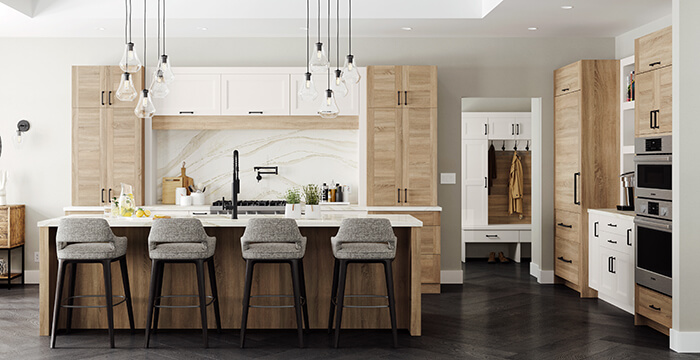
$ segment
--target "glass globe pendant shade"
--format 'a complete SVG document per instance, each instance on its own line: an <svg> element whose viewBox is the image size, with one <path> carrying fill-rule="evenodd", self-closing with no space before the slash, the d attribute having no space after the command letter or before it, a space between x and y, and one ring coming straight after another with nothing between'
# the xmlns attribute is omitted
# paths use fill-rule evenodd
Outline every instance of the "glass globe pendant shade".
<svg viewBox="0 0 700 360"><path fill-rule="evenodd" d="M139 98L138 103L134 111L135 115L140 118L151 118L155 113L155 108L153 104L149 95L149 90L145 89L141 92L141 94Z"/></svg>
<svg viewBox="0 0 700 360"><path fill-rule="evenodd" d="M121 101L130 102L134 100L138 96L138 92L134 86L131 76L130 72L126 72L122 74L122 75L119 87L116 93L116 97Z"/></svg>
<svg viewBox="0 0 700 360"><path fill-rule="evenodd" d="M142 68L142 64L134 48L134 44L130 42L125 45L125 50L119 65L123 72L136 73Z"/></svg>
<svg viewBox="0 0 700 360"><path fill-rule="evenodd" d="M344 67L342 73L342 77L347 84L355 84L360 82L361 76L357 69L357 65L354 60L354 55L347 55Z"/></svg>
<svg viewBox="0 0 700 360"><path fill-rule="evenodd" d="M170 84L174 81L175 77L173 72L171 68L171 65L168 59L168 55L163 54L160 58L157 68L159 70L162 72L162 77L166 84Z"/></svg>
<svg viewBox="0 0 700 360"><path fill-rule="evenodd" d="M329 61L321 42L317 42L316 45L316 51L312 55L309 65L312 73L317 73L326 72L329 66Z"/></svg>
<svg viewBox="0 0 700 360"><path fill-rule="evenodd" d="M169 93L169 88L161 70L156 68L153 78L152 82L150 86L150 96L154 98L165 98Z"/></svg>
<svg viewBox="0 0 700 360"><path fill-rule="evenodd" d="M331 88L333 91L335 95L343 97L347 96L348 92L348 89L346 85L344 80L341 75L342 71L338 69L336 70L335 71L335 76L333 80Z"/></svg>
<svg viewBox="0 0 700 360"><path fill-rule="evenodd" d="M339 115L339 110L337 106L333 92L331 89L326 89L326 96L323 100L321 106L318 111L318 113L322 118L331 119L335 118Z"/></svg>
<svg viewBox="0 0 700 360"><path fill-rule="evenodd" d="M318 92L312 78L312 74L308 71L305 75L305 80L300 86L298 93L299 97L304 101L311 101L315 100L318 96Z"/></svg>

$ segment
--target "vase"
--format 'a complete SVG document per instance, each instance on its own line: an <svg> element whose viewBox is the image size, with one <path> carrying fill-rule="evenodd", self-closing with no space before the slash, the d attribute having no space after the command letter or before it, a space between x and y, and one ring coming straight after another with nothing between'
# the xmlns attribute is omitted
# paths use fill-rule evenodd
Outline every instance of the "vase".
<svg viewBox="0 0 700 360"><path fill-rule="evenodd" d="M301 205L299 204L286 204L285 207L285 218L300 219L301 217Z"/></svg>
<svg viewBox="0 0 700 360"><path fill-rule="evenodd" d="M305 215L304 215L306 219L320 219L321 217L321 210L320 205L316 204L315 205L311 205L307 204L306 206L305 204Z"/></svg>

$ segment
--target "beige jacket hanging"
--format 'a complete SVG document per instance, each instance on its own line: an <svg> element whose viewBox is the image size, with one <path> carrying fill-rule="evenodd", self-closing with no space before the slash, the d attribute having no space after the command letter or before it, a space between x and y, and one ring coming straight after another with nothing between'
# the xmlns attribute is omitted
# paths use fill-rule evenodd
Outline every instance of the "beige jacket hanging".
<svg viewBox="0 0 700 360"><path fill-rule="evenodd" d="M509 214L517 213L522 216L523 210L523 200L524 190L523 171L521 161L519 155L515 151L512 161L509 180L509 190L508 194L509 198Z"/></svg>

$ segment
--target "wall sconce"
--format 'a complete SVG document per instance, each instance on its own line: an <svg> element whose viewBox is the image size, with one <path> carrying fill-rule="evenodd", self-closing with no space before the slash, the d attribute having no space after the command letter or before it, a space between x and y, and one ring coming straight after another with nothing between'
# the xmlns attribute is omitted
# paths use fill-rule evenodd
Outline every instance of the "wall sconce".
<svg viewBox="0 0 700 360"><path fill-rule="evenodd" d="M15 142L17 145L21 145L23 141L23 133L27 132L30 128L30 123L26 120L20 120L17 125L17 129L16 134L14 137Z"/></svg>

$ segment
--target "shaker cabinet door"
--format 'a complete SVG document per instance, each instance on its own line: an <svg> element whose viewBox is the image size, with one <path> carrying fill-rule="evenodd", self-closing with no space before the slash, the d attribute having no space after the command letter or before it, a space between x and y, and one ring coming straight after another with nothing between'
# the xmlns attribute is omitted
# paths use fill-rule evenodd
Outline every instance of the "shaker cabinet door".
<svg viewBox="0 0 700 360"><path fill-rule="evenodd" d="M291 77L291 115L317 116L320 105L324 98L327 87L325 76L315 76L314 83L318 93L318 97L314 100L306 101L302 100L298 94L300 87L304 85L305 81L305 74L293 74ZM361 87L357 84L346 84L348 91L347 96L341 96L337 94L335 96L340 116L359 116L360 91Z"/></svg>
<svg viewBox="0 0 700 360"><path fill-rule="evenodd" d="M462 226L484 225L488 224L488 160L488 140L464 140L462 144Z"/></svg>
<svg viewBox="0 0 700 360"><path fill-rule="evenodd" d="M107 194L102 185L107 175L104 168L103 149L106 143L103 138L101 121L102 115L109 110L97 107L74 108L72 122L72 206L98 206L107 201Z"/></svg>
<svg viewBox="0 0 700 360"><path fill-rule="evenodd" d="M367 69L367 80L368 102L367 106L370 108L397 108L403 106L403 98L401 78L401 66L369 66Z"/></svg>
<svg viewBox="0 0 700 360"><path fill-rule="evenodd" d="M170 91L166 98L162 99L153 99L154 104L157 116L192 115L221 115L221 75L217 74L194 74L180 73L174 68L175 76L175 80L169 86Z"/></svg>
<svg viewBox="0 0 700 360"><path fill-rule="evenodd" d="M555 209L577 213L581 212L581 187L580 164L581 151L580 138L581 134L580 91L555 97L555 170Z"/></svg>
<svg viewBox="0 0 700 360"><path fill-rule="evenodd" d="M434 160L437 156L437 108L407 108L402 110L403 153L402 157L403 163L403 192L402 197L403 205L412 206L437 206L437 164Z"/></svg>
<svg viewBox="0 0 700 360"><path fill-rule="evenodd" d="M262 115L281 116L290 115L290 75L286 74L230 74L232 75L221 75L222 89L222 115Z"/></svg>
<svg viewBox="0 0 700 360"><path fill-rule="evenodd" d="M402 190L402 137L401 110L388 108L373 109L369 108L367 112L367 200L368 206L400 206L404 197Z"/></svg>

